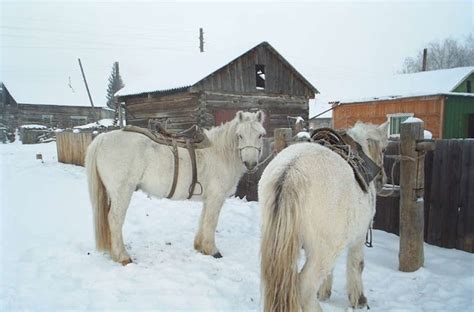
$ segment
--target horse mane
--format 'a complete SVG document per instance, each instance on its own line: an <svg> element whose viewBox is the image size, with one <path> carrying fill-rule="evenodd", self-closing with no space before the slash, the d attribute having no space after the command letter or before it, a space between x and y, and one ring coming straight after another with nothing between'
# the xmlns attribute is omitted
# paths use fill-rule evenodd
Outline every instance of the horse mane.
<svg viewBox="0 0 474 312"><path fill-rule="evenodd" d="M213 127L209 130L205 130L205 133L211 142L211 148L216 150L217 153L222 153L227 157L225 158L230 158L237 154L236 153L237 148L236 131L238 121L235 117L234 119L219 126Z"/></svg>
<svg viewBox="0 0 474 312"><path fill-rule="evenodd" d="M370 123L364 123L359 121L352 127L347 130L347 134L353 138L357 142L363 146L367 146L366 140L369 139L375 140L375 141L384 143L384 140L388 140L386 135L381 135L378 130L378 126Z"/></svg>

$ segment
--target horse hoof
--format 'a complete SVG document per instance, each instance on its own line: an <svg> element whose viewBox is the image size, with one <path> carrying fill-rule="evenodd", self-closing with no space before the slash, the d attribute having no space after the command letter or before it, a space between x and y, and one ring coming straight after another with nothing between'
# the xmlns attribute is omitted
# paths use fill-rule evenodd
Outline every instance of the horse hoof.
<svg viewBox="0 0 474 312"><path fill-rule="evenodd" d="M222 258L223 257L221 253L220 252L216 252L218 253L213 254L213 257L219 259L217 258Z"/></svg>
<svg viewBox="0 0 474 312"><path fill-rule="evenodd" d="M126 265L131 263L134 262L130 259L132 258L129 258L120 262L123 266L127 266Z"/></svg>

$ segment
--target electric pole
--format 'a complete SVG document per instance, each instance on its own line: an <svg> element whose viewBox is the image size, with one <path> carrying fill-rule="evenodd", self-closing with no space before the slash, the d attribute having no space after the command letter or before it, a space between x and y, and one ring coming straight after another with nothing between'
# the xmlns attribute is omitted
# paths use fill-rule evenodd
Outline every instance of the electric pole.
<svg viewBox="0 0 474 312"><path fill-rule="evenodd" d="M199 31L199 35L200 47L200 51L201 53L204 52L204 41L203 28L200 28Z"/></svg>

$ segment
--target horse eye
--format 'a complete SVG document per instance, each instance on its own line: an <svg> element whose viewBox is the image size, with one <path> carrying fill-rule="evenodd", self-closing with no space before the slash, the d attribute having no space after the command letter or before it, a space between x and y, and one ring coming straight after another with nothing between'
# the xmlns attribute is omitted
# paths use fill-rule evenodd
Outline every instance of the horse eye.
<svg viewBox="0 0 474 312"><path fill-rule="evenodd" d="M238 137L240 139L242 139L242 135L239 134Z"/></svg>
<svg viewBox="0 0 474 312"><path fill-rule="evenodd" d="M263 137L263 135L261 133L258 138L259 138L259 139Z"/></svg>

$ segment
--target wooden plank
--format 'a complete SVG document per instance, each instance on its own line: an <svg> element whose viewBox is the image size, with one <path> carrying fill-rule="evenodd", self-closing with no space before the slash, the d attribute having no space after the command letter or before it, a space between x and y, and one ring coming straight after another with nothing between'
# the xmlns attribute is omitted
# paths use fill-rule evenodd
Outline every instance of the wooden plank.
<svg viewBox="0 0 474 312"><path fill-rule="evenodd" d="M460 204L460 189L462 152L461 147L462 141L458 140L448 140L448 150L447 171L450 173L445 181L447 189L446 196L447 200L445 210L445 216L443 224L442 245L443 247L452 248L456 248L457 220L458 222L458 208Z"/></svg>
<svg viewBox="0 0 474 312"><path fill-rule="evenodd" d="M463 219L463 243L462 249L470 252L474 252L474 141L470 140L466 140L464 146L465 150L463 152L463 176L460 178L465 182L461 198L461 215Z"/></svg>
<svg viewBox="0 0 474 312"><path fill-rule="evenodd" d="M431 191L433 176L433 165L434 151L428 151L425 156L425 182L424 187L425 185L424 196L424 217L425 225L424 238L427 243L428 240L429 218L430 209L431 201Z"/></svg>

